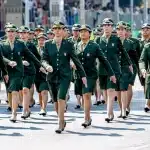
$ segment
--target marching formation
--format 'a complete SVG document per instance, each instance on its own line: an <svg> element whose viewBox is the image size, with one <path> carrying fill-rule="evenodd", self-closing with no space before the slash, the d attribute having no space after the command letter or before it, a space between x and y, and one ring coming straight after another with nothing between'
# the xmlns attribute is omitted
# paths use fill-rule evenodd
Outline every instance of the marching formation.
<svg viewBox="0 0 150 150"><path fill-rule="evenodd" d="M31 113L30 108L34 106L35 102L33 98L35 88L39 95L39 102L41 109L39 114L45 116L47 112L48 95L50 95L59 120L58 127L55 131L56 133L60 133L65 129L66 125L64 114L67 109L67 101L69 98L69 91L71 82L74 82L74 94L76 95L77 103L75 109L83 108L85 117L82 126L86 128L92 124L92 118L90 113L91 105L91 98L95 93L96 101L94 105L98 105L102 103L107 103L107 114L105 121L109 123L114 119L113 103L115 99L117 100L120 108L120 114L118 118L126 119L130 113L130 106L133 95L132 87L135 81L136 75L138 75L145 94L146 103L144 108L145 112L150 111L150 39L150 24L146 23L141 27L141 38L137 39L133 38L130 24L121 21L114 25L113 20L109 18L105 18L102 23L93 30L87 25L74 24L72 28L72 35L66 25L59 21L54 22L51 29L49 29L46 34L43 27L39 24L34 30L24 26L17 28L13 23L7 23L5 26L5 31L6 35L0 41L0 67L2 74L2 78L6 87L8 102L8 111L12 112L10 120L11 122L15 123L17 119L17 107L23 108L21 118L26 119L30 117ZM90 39L93 33L94 38Z"/></svg>

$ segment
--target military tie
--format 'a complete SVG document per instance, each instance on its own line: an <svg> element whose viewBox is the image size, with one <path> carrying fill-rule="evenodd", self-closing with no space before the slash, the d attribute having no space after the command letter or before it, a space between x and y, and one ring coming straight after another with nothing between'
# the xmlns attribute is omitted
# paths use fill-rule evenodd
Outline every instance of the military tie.
<svg viewBox="0 0 150 150"><path fill-rule="evenodd" d="M60 41L58 42L57 40L56 44L58 52L61 46L61 42Z"/></svg>
<svg viewBox="0 0 150 150"><path fill-rule="evenodd" d="M82 53L83 52L86 46L86 43L82 43L81 48Z"/></svg>
<svg viewBox="0 0 150 150"><path fill-rule="evenodd" d="M14 42L10 41L10 45L12 52L14 48Z"/></svg>

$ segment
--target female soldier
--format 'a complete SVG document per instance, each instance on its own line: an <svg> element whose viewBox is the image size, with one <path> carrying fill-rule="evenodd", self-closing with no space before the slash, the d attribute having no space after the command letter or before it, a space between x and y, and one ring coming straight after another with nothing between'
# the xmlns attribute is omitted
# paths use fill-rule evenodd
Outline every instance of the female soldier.
<svg viewBox="0 0 150 150"><path fill-rule="evenodd" d="M66 123L64 119L65 102L66 96L68 92L68 89L70 85L71 78L71 74L70 59L74 62L76 66L85 85L86 85L86 76L83 68L76 56L75 54L74 47L73 43L68 40L63 38L63 31L64 25L63 23L58 21L59 22L54 22L53 27L53 31L55 35L54 39L46 42L45 45L42 55L42 59L43 63L41 63L45 66L46 70L50 73L47 76L47 80L50 88L52 92L53 101L55 102L55 109L58 115L59 121L59 126L57 130L54 132L58 133L61 133L64 129L66 125Z"/></svg>
<svg viewBox="0 0 150 150"><path fill-rule="evenodd" d="M103 64L107 71L109 76L110 76L110 81L113 81L111 82L116 83L116 79L114 75L114 73L109 63L101 50L97 44L91 40L90 41L91 28L87 25L82 25L80 29L80 35L81 41L77 46L77 50L76 50L78 57L82 64L86 73L87 77L87 87L82 86L82 82L78 83L81 84L78 86L82 92L84 101L84 106L85 120L82 126L86 127L91 125L92 120L90 114L91 101L91 97L94 91L96 85L96 81L98 77L97 73L96 62L97 57L102 64Z"/></svg>

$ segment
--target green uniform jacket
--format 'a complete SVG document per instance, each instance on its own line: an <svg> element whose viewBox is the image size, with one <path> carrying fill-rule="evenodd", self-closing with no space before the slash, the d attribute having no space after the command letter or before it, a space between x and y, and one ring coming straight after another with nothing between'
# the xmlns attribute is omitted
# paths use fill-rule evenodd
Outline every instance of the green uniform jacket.
<svg viewBox="0 0 150 150"><path fill-rule="evenodd" d="M102 51L99 47L98 44L97 44L93 41L89 41L84 50L84 51L81 50L81 46L82 42L79 43L77 47L77 53L78 57L81 62L83 66L85 71L88 78L97 78L98 76L98 74L96 64L96 58L98 58L100 62L101 63L102 63L105 69L106 69L109 76L113 76L114 74L114 73L108 61L104 55Z"/></svg>
<svg viewBox="0 0 150 150"><path fill-rule="evenodd" d="M23 56L23 60L24 60L28 61L30 65L28 66L24 66L24 75L35 75L36 74L36 70L35 65L37 65L33 63L35 62L33 61L28 57L24 58ZM33 55L34 53L34 55L38 60L37 56L38 58L39 56L37 49L34 45L34 44L28 41L26 44L26 45L28 49L29 51L30 49L30 53L31 51Z"/></svg>
<svg viewBox="0 0 150 150"><path fill-rule="evenodd" d="M148 43L145 45L140 58L139 63L140 70L145 69L149 75L150 73L150 43Z"/></svg>
<svg viewBox="0 0 150 150"><path fill-rule="evenodd" d="M75 49L73 43L65 39L63 39L59 50L57 49L56 44L54 40L50 40L45 43L45 45L42 56L42 60L44 67L47 67L47 65L51 65L53 68L53 72L48 74L47 79L52 81L56 80L56 74L58 78L58 73L61 79L67 79L71 80L71 72L70 59L72 59L72 60L76 66L79 73L81 77L85 77L86 75L84 70L82 66L75 53Z"/></svg>
<svg viewBox="0 0 150 150"><path fill-rule="evenodd" d="M2 49L2 45L0 45L0 68L2 72L3 77L4 76L8 74L7 71L3 58Z"/></svg>
<svg viewBox="0 0 150 150"><path fill-rule="evenodd" d="M132 64L138 67L138 64L139 58L135 49L134 48L134 42L129 39L125 39L123 43L123 46L124 48L127 52L132 62ZM124 64L124 61L123 60L121 66L125 65Z"/></svg>
<svg viewBox="0 0 150 150"><path fill-rule="evenodd" d="M28 49L25 45L23 41L19 40L16 39L14 42L14 47L12 51L9 43L7 39L4 43L3 41L3 53L4 57L6 57L9 61L7 61L8 64L9 62L10 61L15 61L17 64L17 66L13 68L11 66L7 65L8 75L14 77L12 76L17 77L24 76L24 67L22 63L22 59L24 58L25 60L29 59L35 62L40 68L41 64L36 58Z"/></svg>
<svg viewBox="0 0 150 150"><path fill-rule="evenodd" d="M46 74L45 74L41 72L39 72L39 68L36 64L35 66L36 70L37 74L36 72L36 76L35 80L38 81L44 81L42 80L46 81ZM43 51L43 47L41 50L38 46L37 48L38 52L38 56L37 54L36 56L39 61L41 61L41 56Z"/></svg>
<svg viewBox="0 0 150 150"><path fill-rule="evenodd" d="M121 69L120 62L124 61L124 64L129 65L133 64L132 63L125 49L124 49L120 39L116 36L115 35L111 35L108 41L108 43L106 38L103 34L103 36L99 37L96 39L96 43L98 43L101 49L111 65L113 70L115 73L115 75L120 76L121 74ZM100 63L99 68L99 75L106 75L106 76L108 75L103 64L104 63Z"/></svg>
<svg viewBox="0 0 150 150"><path fill-rule="evenodd" d="M138 58L140 58L141 52L142 52L140 46L140 41L138 39L130 37L129 39L132 41L133 41L133 46L134 50L136 50Z"/></svg>

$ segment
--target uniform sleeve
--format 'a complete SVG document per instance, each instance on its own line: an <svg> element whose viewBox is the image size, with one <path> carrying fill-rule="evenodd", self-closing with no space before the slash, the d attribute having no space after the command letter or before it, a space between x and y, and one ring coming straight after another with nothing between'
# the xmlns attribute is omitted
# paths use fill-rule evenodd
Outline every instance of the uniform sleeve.
<svg viewBox="0 0 150 150"><path fill-rule="evenodd" d="M122 62L127 65L132 65L132 63L130 58L127 52L124 48L122 44L120 39L118 37L117 45L118 43L118 48L121 53L121 62Z"/></svg>
<svg viewBox="0 0 150 150"><path fill-rule="evenodd" d="M1 46L0 47L0 67L2 71L3 76L7 75L8 74L7 71L3 58Z"/></svg>
<svg viewBox="0 0 150 150"><path fill-rule="evenodd" d="M49 43L45 43L45 44L41 58L42 64L45 68L48 68L46 67L50 65L49 62L48 50L47 45Z"/></svg>
<svg viewBox="0 0 150 150"><path fill-rule="evenodd" d="M98 45L96 45L96 55L99 60L99 62L103 64L109 76L111 76L115 75L111 66L104 54Z"/></svg>
<svg viewBox="0 0 150 150"><path fill-rule="evenodd" d="M38 59L36 58L32 52L30 52L30 50L23 44L24 49L23 47L24 52L23 50L25 59L28 58L26 59L31 59L37 66L41 67L42 65Z"/></svg>
<svg viewBox="0 0 150 150"><path fill-rule="evenodd" d="M39 54L37 49L35 45L33 43L32 46L32 51L35 56L39 61L41 58L40 54Z"/></svg>
<svg viewBox="0 0 150 150"><path fill-rule="evenodd" d="M147 70L147 67L145 66L149 66L147 64L147 59L148 61L147 57L148 53L147 52L149 48L150 47L145 46L142 52L139 62L139 66L140 70L144 69Z"/></svg>
<svg viewBox="0 0 150 150"><path fill-rule="evenodd" d="M81 63L78 58L75 52L75 49L73 44L72 43L68 43L70 44L70 56L76 67L79 73L80 77L86 77L86 74L82 65L81 64Z"/></svg>

